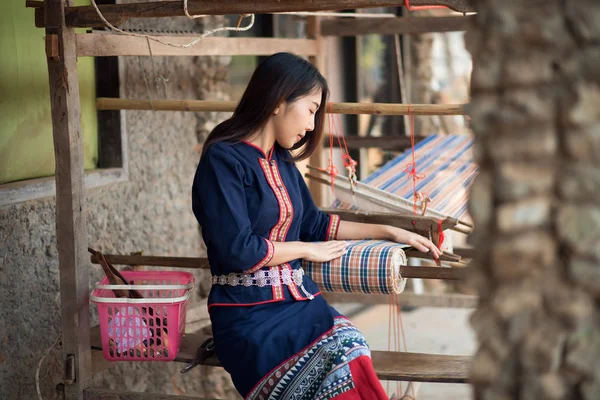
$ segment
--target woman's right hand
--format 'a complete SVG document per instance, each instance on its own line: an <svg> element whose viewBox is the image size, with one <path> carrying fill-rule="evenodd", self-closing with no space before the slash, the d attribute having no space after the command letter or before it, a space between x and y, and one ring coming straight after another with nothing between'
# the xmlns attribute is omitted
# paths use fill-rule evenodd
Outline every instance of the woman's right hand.
<svg viewBox="0 0 600 400"><path fill-rule="evenodd" d="M347 242L343 241L327 241L325 242L313 242L305 243L306 247L306 254L304 259L308 261L319 262L326 262L340 257L346 253Z"/></svg>

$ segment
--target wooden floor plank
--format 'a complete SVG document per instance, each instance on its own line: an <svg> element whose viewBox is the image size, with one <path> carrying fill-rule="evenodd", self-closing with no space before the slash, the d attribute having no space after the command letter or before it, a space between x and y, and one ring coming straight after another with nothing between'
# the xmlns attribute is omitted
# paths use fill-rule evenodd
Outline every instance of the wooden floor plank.
<svg viewBox="0 0 600 400"><path fill-rule="evenodd" d="M378 377L383 380L425 382L466 383L468 378L468 369L471 357L464 356L442 355L377 351L372 351L372 357L375 370ZM186 363L191 361L198 347L208 336L200 334L187 334L184 338L181 348L175 361ZM92 349L101 350L100 332L98 327L94 327L91 332ZM202 365L220 367L220 361L215 357L211 357Z"/></svg>
<svg viewBox="0 0 600 400"><path fill-rule="evenodd" d="M379 351L372 351L373 364L378 377L382 380L422 382L455 383L466 383L468 379L468 369L470 361L470 357L466 356L442 355L417 353L410 353Z"/></svg>

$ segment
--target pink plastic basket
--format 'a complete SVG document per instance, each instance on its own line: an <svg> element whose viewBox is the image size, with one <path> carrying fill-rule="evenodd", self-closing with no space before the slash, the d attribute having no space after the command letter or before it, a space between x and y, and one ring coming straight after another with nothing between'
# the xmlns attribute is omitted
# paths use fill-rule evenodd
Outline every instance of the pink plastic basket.
<svg viewBox="0 0 600 400"><path fill-rule="evenodd" d="M97 304L99 316L103 355L107 360L116 361L171 361L176 358L185 329L187 303L194 284L194 278L190 273L173 271L123 271L122 275L132 285L110 285L106 277L95 285L95 289L91 296L91 301ZM143 295L143 299L118 298L114 296L113 289L136 289Z"/></svg>

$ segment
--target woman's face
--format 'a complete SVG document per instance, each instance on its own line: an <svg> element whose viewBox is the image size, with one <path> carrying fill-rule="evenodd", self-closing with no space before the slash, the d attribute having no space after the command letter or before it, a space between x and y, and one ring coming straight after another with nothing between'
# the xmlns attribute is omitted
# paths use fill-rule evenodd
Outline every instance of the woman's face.
<svg viewBox="0 0 600 400"><path fill-rule="evenodd" d="M286 149L290 149L303 138L306 134L314 129L315 125L315 116L318 109L321 105L322 90L319 88L312 93L297 99L293 102L285 102L276 110L273 119L275 130L275 139L280 146Z"/></svg>

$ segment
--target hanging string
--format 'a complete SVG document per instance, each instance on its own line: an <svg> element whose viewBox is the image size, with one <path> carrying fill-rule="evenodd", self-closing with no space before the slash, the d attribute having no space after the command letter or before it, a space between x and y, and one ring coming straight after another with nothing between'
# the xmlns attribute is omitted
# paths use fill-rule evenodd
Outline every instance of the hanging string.
<svg viewBox="0 0 600 400"><path fill-rule="evenodd" d="M401 352L399 351L409 352L408 348L402 320L400 303L398 294L392 293L389 298L390 300L388 318L388 351ZM395 391L401 399L416 400L416 396L414 392L414 388L411 381L404 391L403 384L397 380ZM389 392L390 381L386 381L386 392ZM393 339L393 347L392 344L392 337ZM409 390L411 393L409 396Z"/></svg>
<svg viewBox="0 0 600 400"><path fill-rule="evenodd" d="M353 195L356 188L357 181L356 170L358 163L350 156L346 141L342 123L340 118L338 114L329 113L332 119L337 133L338 145L344 150L344 154L342 156L343 164L347 172L351 187L351 192ZM331 102L330 107L331 109Z"/></svg>
<svg viewBox="0 0 600 400"><path fill-rule="evenodd" d="M448 7L442 5L422 6L411 6L409 0L405 0L405 7L410 11L426 10L433 9L447 9Z"/></svg>
<svg viewBox="0 0 600 400"><path fill-rule="evenodd" d="M151 93L150 86L148 80L142 61L141 56L138 56L139 65L142 72L142 74L146 89L149 99L152 111L156 109L155 108L153 102L153 97Z"/></svg>
<svg viewBox="0 0 600 400"><path fill-rule="evenodd" d="M183 7L185 15L189 18L194 19L209 16L205 14L201 15L190 15L188 11L188 0L183 0Z"/></svg>
<svg viewBox="0 0 600 400"><path fill-rule="evenodd" d="M410 134L411 150L412 158L411 162L407 164L404 171L407 175L408 179L412 179L413 183L413 213L417 215L417 202L420 196L422 200L421 205L424 203L426 204L425 199L425 194L421 194L417 192L416 184L417 180L423 179L427 176L423 173L417 173L416 163L415 159L414 118L414 114L411 114L411 108L412 104L409 104L407 113L410 118Z"/></svg>
<svg viewBox="0 0 600 400"><path fill-rule="evenodd" d="M395 351L400 352L402 351L401 343L400 338L400 331L399 327L401 324L400 319L401 321L401 313L400 315L401 310L398 299L398 295L394 293L394 322L395 332L394 336L395 342ZM398 393L402 392L402 385L398 380L396 389ZM404 340L404 350L406 353L406 344Z"/></svg>
<svg viewBox="0 0 600 400"><path fill-rule="evenodd" d="M164 87L164 97L168 99L167 92L167 84L169 80L170 79L166 78L161 74L157 74L154 61L154 57L152 51L150 41L147 37L146 39L147 45L149 52L152 68L152 72L155 77L155 84L157 92L158 94L160 83L162 83Z"/></svg>
<svg viewBox="0 0 600 400"><path fill-rule="evenodd" d="M127 32L112 25L102 14L95 0L91 0L91 3L99 17L108 28L114 32L116 32L126 36L141 37L160 43L167 46L179 48L188 48L192 47L206 37L215 33L225 31L247 31L253 27L255 20L255 14L249 14L250 18L250 23L244 27L238 27L242 17L243 18L249 15L248 14L242 15L238 21L238 26L234 27L221 27L206 31L195 39L188 43L184 44L171 43L149 35ZM201 15L191 16L187 10L187 0L183 0L184 13L190 18L196 18L203 17L206 15Z"/></svg>
<svg viewBox="0 0 600 400"><path fill-rule="evenodd" d="M332 194L332 199L334 196L334 187L335 181L338 171L334 164L333 159L334 135L337 139L338 145L344 153L342 156L344 166L347 171L350 184L351 193L354 194L357 182L356 171L357 162L350 156L340 118L332 112L332 102L329 102L327 106L328 116L329 140L329 159L327 168L325 170L321 169L320 170L329 174Z"/></svg>
<svg viewBox="0 0 600 400"><path fill-rule="evenodd" d="M398 322L404 347L404 352L408 352L407 342L402 321L401 314L401 308L397 301L396 303L398 318ZM408 385L401 399L412 400L416 400L416 396L414 392L414 388L411 380ZM412 396L408 395L409 388L411 391Z"/></svg>
<svg viewBox="0 0 600 400"><path fill-rule="evenodd" d="M338 171L333 161L333 152L334 140L332 119L330 118L331 114L331 102L328 105L328 122L329 144L329 156L328 165L325 171L329 174L330 180L331 192L331 196L332 202L335 197L334 192L334 187L335 181Z"/></svg>

